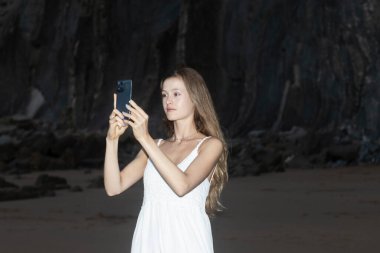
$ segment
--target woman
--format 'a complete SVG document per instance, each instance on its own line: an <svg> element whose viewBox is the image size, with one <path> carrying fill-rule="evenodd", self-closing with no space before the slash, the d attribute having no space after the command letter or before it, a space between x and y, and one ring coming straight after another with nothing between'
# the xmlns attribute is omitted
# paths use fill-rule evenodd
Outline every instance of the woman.
<svg viewBox="0 0 380 253"><path fill-rule="evenodd" d="M165 140L153 140L148 131L148 116L132 99L127 107L130 113L122 113L115 108L110 116L110 124L106 140L106 147L104 171L104 181L107 194L111 196L119 194L144 177L144 201L137 222L132 243L132 253L176 252L203 253L213 252L212 234L208 215L213 215L222 208L219 199L222 189L228 178L227 171L227 149L208 90L202 77L194 70L190 68L181 68L161 83L162 103L166 115L169 134L169 138ZM130 125L133 129L133 135L142 147L135 159L131 162L120 172L117 157L118 139Z"/></svg>

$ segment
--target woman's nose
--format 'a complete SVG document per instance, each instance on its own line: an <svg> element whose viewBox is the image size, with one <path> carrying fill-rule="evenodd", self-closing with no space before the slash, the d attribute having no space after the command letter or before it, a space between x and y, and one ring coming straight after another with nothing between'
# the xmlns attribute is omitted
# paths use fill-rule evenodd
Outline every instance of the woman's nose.
<svg viewBox="0 0 380 253"><path fill-rule="evenodd" d="M166 102L166 104L171 104L172 102L172 98L171 97L167 97Z"/></svg>

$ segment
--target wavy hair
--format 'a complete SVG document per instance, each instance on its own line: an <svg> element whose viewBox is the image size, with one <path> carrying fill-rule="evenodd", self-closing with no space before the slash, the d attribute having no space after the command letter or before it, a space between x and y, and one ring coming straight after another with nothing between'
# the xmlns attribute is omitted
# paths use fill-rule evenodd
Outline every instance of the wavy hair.
<svg viewBox="0 0 380 253"><path fill-rule="evenodd" d="M206 211L209 216L213 216L224 208L220 201L220 196L224 186L228 180L227 162L228 150L214 107L209 91L203 78L195 69L184 67L177 70L170 76L164 79L161 83L161 90L163 87L163 82L170 77L175 77L179 78L183 81L191 99L195 107L194 116L194 120L197 131L207 136L212 136L218 138L223 144L223 151L215 167L211 180L209 193L206 200ZM174 123L165 118L165 122L167 126L169 136L174 135Z"/></svg>

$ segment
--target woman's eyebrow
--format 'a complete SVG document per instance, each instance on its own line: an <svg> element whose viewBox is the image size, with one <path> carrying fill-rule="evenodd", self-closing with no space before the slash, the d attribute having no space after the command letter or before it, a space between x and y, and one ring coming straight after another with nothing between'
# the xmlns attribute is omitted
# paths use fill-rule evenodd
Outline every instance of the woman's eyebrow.
<svg viewBox="0 0 380 253"><path fill-rule="evenodd" d="M175 90L182 91L178 88L174 88L169 91L174 91ZM164 89L160 90L163 92L167 92L168 91Z"/></svg>

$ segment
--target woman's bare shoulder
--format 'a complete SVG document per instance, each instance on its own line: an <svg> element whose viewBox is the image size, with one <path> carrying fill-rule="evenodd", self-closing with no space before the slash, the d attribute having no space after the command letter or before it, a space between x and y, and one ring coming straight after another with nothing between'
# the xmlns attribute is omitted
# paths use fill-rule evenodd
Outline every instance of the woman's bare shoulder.
<svg viewBox="0 0 380 253"><path fill-rule="evenodd" d="M224 145L222 141L218 138L213 136L210 136L210 137L206 139L202 145L201 145L199 150L213 148L213 149L222 150Z"/></svg>

